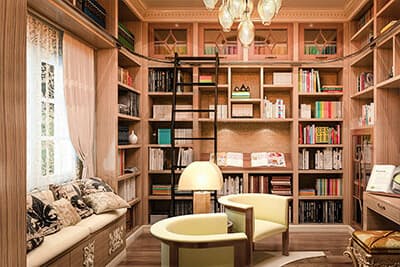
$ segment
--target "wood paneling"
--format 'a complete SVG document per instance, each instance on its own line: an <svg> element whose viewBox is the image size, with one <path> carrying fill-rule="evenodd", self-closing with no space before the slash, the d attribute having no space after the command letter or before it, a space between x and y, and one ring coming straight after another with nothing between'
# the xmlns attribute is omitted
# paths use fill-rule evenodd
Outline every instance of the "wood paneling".
<svg viewBox="0 0 400 267"><path fill-rule="evenodd" d="M0 5L0 118L0 232L0 266L26 266L25 258L26 252L25 234L26 178L26 28L27 6L26 0L1 0Z"/></svg>

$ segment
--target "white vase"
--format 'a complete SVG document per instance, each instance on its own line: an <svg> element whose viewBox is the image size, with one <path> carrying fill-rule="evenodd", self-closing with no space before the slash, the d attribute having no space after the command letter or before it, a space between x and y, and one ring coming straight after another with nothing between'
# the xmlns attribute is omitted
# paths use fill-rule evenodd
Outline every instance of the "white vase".
<svg viewBox="0 0 400 267"><path fill-rule="evenodd" d="M129 142L132 144L136 144L138 140L138 138L133 129L131 133L129 136Z"/></svg>

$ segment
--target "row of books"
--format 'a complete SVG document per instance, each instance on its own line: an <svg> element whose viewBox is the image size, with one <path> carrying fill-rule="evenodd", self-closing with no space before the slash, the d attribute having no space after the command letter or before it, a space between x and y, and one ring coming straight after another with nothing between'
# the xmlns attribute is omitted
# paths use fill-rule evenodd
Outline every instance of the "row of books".
<svg viewBox="0 0 400 267"><path fill-rule="evenodd" d="M357 32L360 29L372 18L373 14L373 6L369 7L356 22L356 26Z"/></svg>
<svg viewBox="0 0 400 267"><path fill-rule="evenodd" d="M179 129L175 129L175 138L192 138L193 136L193 129L191 128L177 128ZM188 145L193 143L193 141L191 140L175 140L175 145Z"/></svg>
<svg viewBox="0 0 400 267"><path fill-rule="evenodd" d="M276 44L272 46L267 44L268 43L262 44L264 43L257 44L255 41L254 51L255 55L276 55L274 56L283 55L287 55L288 53L288 48L287 43L281 43L283 44L276 43Z"/></svg>
<svg viewBox="0 0 400 267"><path fill-rule="evenodd" d="M136 198L136 179L134 178L130 179L129 179L122 181L121 180L118 184L118 193L120 197L127 201L134 200L132 199Z"/></svg>
<svg viewBox="0 0 400 267"><path fill-rule="evenodd" d="M264 108L263 117L265 119L271 119L271 118L275 119L280 118L284 118L286 117L285 113L286 109L283 99L276 99L275 103L273 103L270 101L265 97L265 98L263 101Z"/></svg>
<svg viewBox="0 0 400 267"><path fill-rule="evenodd" d="M306 44L304 47L304 54L307 55L332 55L336 54L337 50L336 44L331 44L323 46L325 47L318 46L314 44Z"/></svg>
<svg viewBox="0 0 400 267"><path fill-rule="evenodd" d="M192 200L187 201L185 200L175 201L175 215L180 216L180 215L191 214L193 213L193 207Z"/></svg>
<svg viewBox="0 0 400 267"><path fill-rule="evenodd" d="M122 83L126 85L131 86L133 85L133 78L128 70L119 66L118 67L118 82Z"/></svg>
<svg viewBox="0 0 400 267"><path fill-rule="evenodd" d="M140 96L136 93L131 91L119 91L118 95L119 113L124 114L131 116L134 116L138 117L139 115Z"/></svg>
<svg viewBox="0 0 400 267"><path fill-rule="evenodd" d="M186 41L183 42L185 43L177 43L180 41L175 41L177 42L172 45L168 45L166 42L162 41L156 41L154 47L154 54L159 55L164 55L169 56L172 54L170 53L176 52L180 55L187 55L188 53L188 46Z"/></svg>
<svg viewBox="0 0 400 267"><path fill-rule="evenodd" d="M317 178L315 181L315 187L313 188L303 188L299 190L299 195L302 196L342 196L343 192L342 179L338 178Z"/></svg>
<svg viewBox="0 0 400 267"><path fill-rule="evenodd" d="M235 55L238 53L238 49L236 41L234 44L226 44L222 47L217 47L214 43L212 44L206 44L204 48L204 55L216 55L214 54L218 51L221 55Z"/></svg>
<svg viewBox="0 0 400 267"><path fill-rule="evenodd" d="M359 119L359 126L362 127L367 126L374 125L375 118L374 117L374 103L372 102L369 104L362 105L361 110L361 116Z"/></svg>
<svg viewBox="0 0 400 267"><path fill-rule="evenodd" d="M171 195L171 185L153 184L152 187L152 195Z"/></svg>
<svg viewBox="0 0 400 267"><path fill-rule="evenodd" d="M316 126L315 124L303 126L302 123L299 123L299 144L341 144L341 128L340 123L333 127L323 126Z"/></svg>
<svg viewBox="0 0 400 267"><path fill-rule="evenodd" d="M257 175L249 175L249 193L270 193L280 195L285 195L289 196L292 195L292 187L291 176L277 176Z"/></svg>
<svg viewBox="0 0 400 267"><path fill-rule="evenodd" d="M374 85L374 76L372 72L361 72L357 77L357 92L360 92Z"/></svg>
<svg viewBox="0 0 400 267"><path fill-rule="evenodd" d="M332 119L330 118L337 119L342 118L342 102L340 101L316 101L315 104L315 118L319 118L323 119L327 118Z"/></svg>
<svg viewBox="0 0 400 267"><path fill-rule="evenodd" d="M311 104L301 104L300 107L300 112L299 110L300 115L300 118L305 119L311 119L312 115L311 115L312 113Z"/></svg>
<svg viewBox="0 0 400 267"><path fill-rule="evenodd" d="M342 213L343 206L342 201L331 200L327 201L319 200L304 200L299 202L299 223L342 223L343 220Z"/></svg>
<svg viewBox="0 0 400 267"><path fill-rule="evenodd" d="M227 195L234 194L243 193L243 178L241 175L240 177L237 175L234 177L230 175L223 177L223 185L222 189L217 193L220 195Z"/></svg>
<svg viewBox="0 0 400 267"><path fill-rule="evenodd" d="M75 4L77 8L84 12L87 16L99 25L104 28L106 28L106 15L107 13L104 7L95 0L77 0Z"/></svg>
<svg viewBox="0 0 400 267"><path fill-rule="evenodd" d="M227 119L228 117L228 105L217 105L217 119ZM209 112L209 117L210 119L214 119L214 112ZM209 105L209 109L212 110L214 109L214 105Z"/></svg>
<svg viewBox="0 0 400 267"><path fill-rule="evenodd" d="M311 69L300 69L299 72L299 92L302 93L339 93L343 92L343 86L341 85L321 85L319 70Z"/></svg>
<svg viewBox="0 0 400 267"><path fill-rule="evenodd" d="M172 105L153 105L153 119L166 120L171 120L172 112ZM193 117L193 113L191 112L176 112L175 115L175 119L177 120L192 119ZM189 110L193 109L193 105L176 105L176 109L179 110Z"/></svg>
<svg viewBox="0 0 400 267"><path fill-rule="evenodd" d="M174 77L174 70L172 69L149 69L148 76L149 80L148 83L149 89L148 87L149 92L172 92L174 84L173 85ZM180 70L178 70L177 75L177 82L191 82L189 81L185 81L184 77L184 73ZM177 92L183 92L183 86L179 85L178 87L177 85Z"/></svg>
<svg viewBox="0 0 400 267"><path fill-rule="evenodd" d="M171 169L171 149L153 148L149 148L149 170L153 171L166 170ZM193 160L193 148L179 148L178 150L176 164L178 166L186 166L190 164Z"/></svg>
<svg viewBox="0 0 400 267"><path fill-rule="evenodd" d="M120 22L118 24L118 41L126 48L132 52L136 51L135 50L135 39L134 35L130 32L128 28Z"/></svg>
<svg viewBox="0 0 400 267"><path fill-rule="evenodd" d="M310 151L310 150L303 148L299 154L299 169L306 170L312 169L319 170L338 170L342 169L342 157L343 151L339 148L326 148L322 150L314 150Z"/></svg>

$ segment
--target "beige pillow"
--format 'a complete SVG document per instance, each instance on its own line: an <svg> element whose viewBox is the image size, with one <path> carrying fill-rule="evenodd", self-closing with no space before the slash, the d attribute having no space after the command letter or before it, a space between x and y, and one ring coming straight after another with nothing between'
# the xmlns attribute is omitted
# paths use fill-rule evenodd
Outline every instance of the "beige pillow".
<svg viewBox="0 0 400 267"><path fill-rule="evenodd" d="M95 193L84 196L83 198L87 205L91 207L94 211L97 214L121 208L128 208L129 204L119 196L112 192L98 192L100 193Z"/></svg>
<svg viewBox="0 0 400 267"><path fill-rule="evenodd" d="M80 216L76 210L72 205L69 200L65 199L66 198L62 198L58 200L57 200L52 203L52 205L55 209L57 213L59 221L60 221L63 226L75 225L76 224L80 221L81 221L81 217Z"/></svg>

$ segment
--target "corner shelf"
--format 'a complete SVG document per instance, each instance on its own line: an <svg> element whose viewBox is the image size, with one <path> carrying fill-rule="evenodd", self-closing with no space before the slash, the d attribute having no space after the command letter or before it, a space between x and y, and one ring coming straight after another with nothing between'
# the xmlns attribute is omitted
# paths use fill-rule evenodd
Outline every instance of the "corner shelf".
<svg viewBox="0 0 400 267"><path fill-rule="evenodd" d="M140 95L141 93L142 92L136 89L131 86L125 84L121 82L118 82L118 87L124 89L128 90Z"/></svg>
<svg viewBox="0 0 400 267"><path fill-rule="evenodd" d="M117 179L119 181L121 181L133 178L134 177L136 177L141 175L141 174L140 170L139 172L132 173L128 173L118 176Z"/></svg>
<svg viewBox="0 0 400 267"><path fill-rule="evenodd" d="M124 120L127 121L139 121L142 119L139 117L131 116L119 113L118 114L118 119Z"/></svg>

